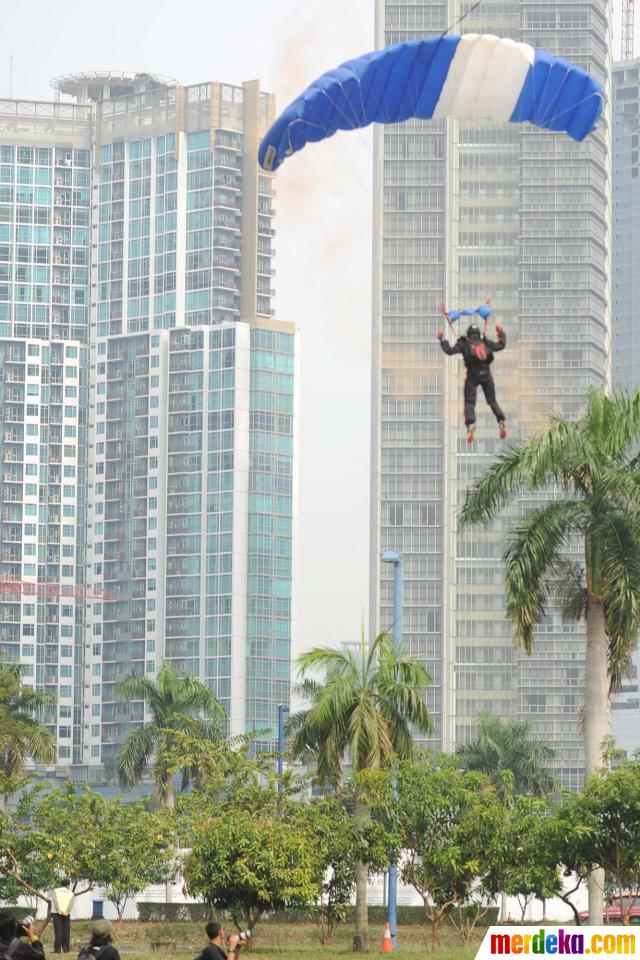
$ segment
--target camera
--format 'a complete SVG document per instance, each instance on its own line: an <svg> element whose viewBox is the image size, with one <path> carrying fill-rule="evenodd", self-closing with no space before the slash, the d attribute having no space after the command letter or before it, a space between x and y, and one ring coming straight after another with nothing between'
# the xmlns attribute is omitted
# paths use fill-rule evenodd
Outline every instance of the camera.
<svg viewBox="0 0 640 960"><path fill-rule="evenodd" d="M251 931L249 930L238 931L237 937L238 935L239 945L247 944L251 937ZM228 940L231 938L227 938Z"/></svg>

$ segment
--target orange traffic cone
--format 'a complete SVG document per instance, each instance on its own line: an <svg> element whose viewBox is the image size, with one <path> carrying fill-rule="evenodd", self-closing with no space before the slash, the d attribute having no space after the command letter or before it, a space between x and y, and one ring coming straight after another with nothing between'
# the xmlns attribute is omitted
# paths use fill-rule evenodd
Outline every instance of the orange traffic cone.
<svg viewBox="0 0 640 960"><path fill-rule="evenodd" d="M392 939L391 941L390 925L388 921L385 926L385 930L383 939L382 944L382 953L388 953L393 952Z"/></svg>

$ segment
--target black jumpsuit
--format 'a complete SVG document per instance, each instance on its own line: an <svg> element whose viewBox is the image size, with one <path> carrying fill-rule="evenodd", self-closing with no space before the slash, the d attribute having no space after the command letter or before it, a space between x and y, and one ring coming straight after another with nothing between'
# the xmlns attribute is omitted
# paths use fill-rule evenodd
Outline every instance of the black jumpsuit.
<svg viewBox="0 0 640 960"><path fill-rule="evenodd" d="M448 355L462 354L467 372L464 388L464 413L465 423L468 427L476 422L475 409L478 385L482 387L487 402L499 422L505 420L505 416L496 399L494 382L490 369L494 353L506 348L506 334L502 329L498 334L498 342L492 341L485 337L471 337L461 336L452 348L446 339L439 340L443 351Z"/></svg>

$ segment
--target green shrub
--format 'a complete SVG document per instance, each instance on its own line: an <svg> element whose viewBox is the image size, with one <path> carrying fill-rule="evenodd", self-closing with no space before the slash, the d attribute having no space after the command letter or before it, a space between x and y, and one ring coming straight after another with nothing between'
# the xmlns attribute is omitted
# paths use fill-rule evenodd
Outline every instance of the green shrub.
<svg viewBox="0 0 640 960"><path fill-rule="evenodd" d="M214 918L214 912L210 906L200 903L163 903L141 902L137 905L139 919L144 922L206 922Z"/></svg>
<svg viewBox="0 0 640 960"><path fill-rule="evenodd" d="M212 919L229 920L225 912L217 912L207 905L200 903L168 903L140 902L138 906L138 914L140 921L154 923L206 922ZM316 922L317 911L314 905L306 908L294 908L263 915L259 923L296 924ZM399 905L398 910L398 927L422 925L428 922L422 906ZM387 919L387 907L380 905L371 905L369 909L369 922L372 927L378 926L383 927ZM481 922L483 926L497 923L498 907L491 907ZM355 906L348 906L346 912L345 923L353 925L355 921ZM173 939L165 927L158 934L158 939ZM146 936L154 938L154 931L148 931ZM23 915L29 912L23 909ZM175 936L181 936L178 930Z"/></svg>

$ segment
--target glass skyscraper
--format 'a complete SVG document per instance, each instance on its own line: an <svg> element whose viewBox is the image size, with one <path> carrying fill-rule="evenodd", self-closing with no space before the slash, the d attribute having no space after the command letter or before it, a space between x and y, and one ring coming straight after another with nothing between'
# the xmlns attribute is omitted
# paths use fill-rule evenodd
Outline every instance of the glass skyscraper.
<svg viewBox="0 0 640 960"><path fill-rule="evenodd" d="M457 514L468 484L491 463L500 448L495 421L480 400L477 441L468 447L461 417L463 372L457 358L445 358L434 336L442 321L437 304L473 308L491 296L495 320L508 330L508 351L498 355L494 368L499 400L507 413L510 440L518 442L542 425L550 412L578 415L587 386L601 384L608 377L610 181L609 119L606 115L595 133L583 144L529 127L481 121L411 121L377 130L375 162L373 385L372 558L372 622L382 629L392 625L392 574L379 559L382 550L398 549L405 557L404 646L424 662L433 679L427 698L437 727L431 745L448 749L473 737L477 715L486 711L506 717L534 716L537 732L557 750L556 765L565 785L577 787L582 775L580 712L583 683L584 628L563 622L552 606L537 632L536 651L530 658L514 649L511 626L504 614L502 558L508 528L545 497L522 496L487 530L457 533ZM567 57L588 69L609 87L610 74L611 4L593 0L569 8L559 0L497 0L467 15L461 30L507 36ZM428 3L378 0L377 38L379 46L442 33L471 6L440 0Z"/></svg>
<svg viewBox="0 0 640 960"><path fill-rule="evenodd" d="M640 256L640 59L613 64L613 177L612 288L613 350L612 377L614 386L635 392L640 386L640 281L637 273ZM612 697L612 733L618 746L630 756L640 748L640 699L639 688L640 654L636 648L628 677L623 682L621 691Z"/></svg>
<svg viewBox="0 0 640 960"><path fill-rule="evenodd" d="M0 100L0 455L2 459L2 493L0 533L0 651L7 660L20 660L25 667L26 679L57 698L57 705L47 710L44 719L56 738L58 763L65 765L82 760L86 526L89 320L91 228L91 165L92 119L90 106Z"/></svg>
<svg viewBox="0 0 640 960"><path fill-rule="evenodd" d="M227 710L231 733L265 730L258 745L271 744L278 705L289 700L296 471L296 333L273 318L273 193L271 176L257 172L257 143L274 116L274 101L253 81L240 87L212 82L185 88L149 74L80 74L55 80L58 95L77 100L52 104L0 101L0 427L3 440L3 510L0 580L0 643L9 657L26 663L39 687L57 692L59 707L46 720L57 727L60 761L95 779L113 775L115 757L128 733L144 720L143 703L123 704L117 686L133 669L153 678L164 661L209 683Z"/></svg>

